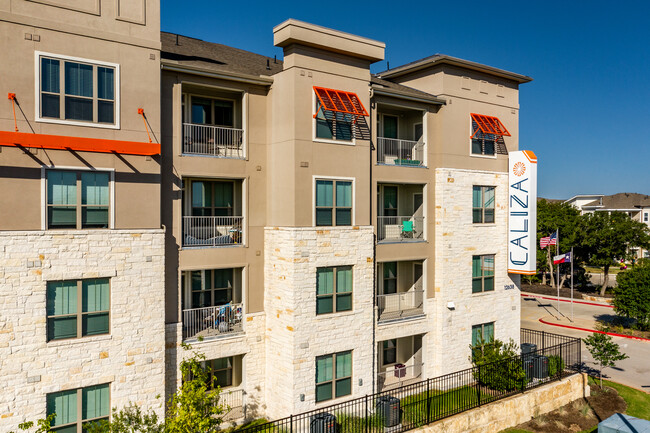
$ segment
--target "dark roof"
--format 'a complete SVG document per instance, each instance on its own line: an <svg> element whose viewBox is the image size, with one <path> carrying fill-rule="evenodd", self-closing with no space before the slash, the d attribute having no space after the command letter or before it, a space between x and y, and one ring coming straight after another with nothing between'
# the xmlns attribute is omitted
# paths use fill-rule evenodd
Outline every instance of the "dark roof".
<svg viewBox="0 0 650 433"><path fill-rule="evenodd" d="M650 197L649 195L634 193L617 193L617 194L602 196L602 209L633 209L637 207L650 206ZM583 207L588 207L601 206L600 200L596 200L583 205Z"/></svg>
<svg viewBox="0 0 650 433"><path fill-rule="evenodd" d="M375 89L376 88L384 89L397 96L412 96L410 97L425 99L435 103L445 103L444 99L440 98L435 95L409 87L386 80L380 78L376 76L371 76L371 83Z"/></svg>
<svg viewBox="0 0 650 433"><path fill-rule="evenodd" d="M173 61L181 65L200 68L218 72L242 74L254 76L270 76L283 70L282 61L269 57L224 45L166 32L161 32L161 42L162 46L161 59ZM268 64L270 69L266 69Z"/></svg>
<svg viewBox="0 0 650 433"><path fill-rule="evenodd" d="M379 73L376 75L387 78L397 77L412 72L432 66L436 64L448 64L457 66L463 68L474 70L508 79L521 83L533 81L531 77L478 63L442 54L435 54Z"/></svg>

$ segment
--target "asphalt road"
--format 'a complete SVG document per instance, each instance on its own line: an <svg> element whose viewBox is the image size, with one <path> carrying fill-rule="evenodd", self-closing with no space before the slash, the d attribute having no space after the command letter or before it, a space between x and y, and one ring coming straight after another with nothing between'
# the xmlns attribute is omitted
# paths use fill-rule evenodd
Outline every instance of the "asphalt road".
<svg viewBox="0 0 650 433"><path fill-rule="evenodd" d="M522 297L521 307L521 327L566 335L574 337L584 338L588 336L588 332L558 327L541 323L539 319L541 318L548 322L559 323L590 329L594 328L596 317L603 315L614 315L613 310L609 307L578 304L573 304L573 321L571 321L571 304L567 302L560 302L559 309L556 301L529 297ZM614 342L620 345L621 351L627 354L630 358L617 362L617 366L613 368L606 368L603 373L603 377L650 393L650 341L642 341L619 337L612 337ZM593 361L583 342L582 349L582 358L587 369L593 369L593 373L597 374L598 367Z"/></svg>

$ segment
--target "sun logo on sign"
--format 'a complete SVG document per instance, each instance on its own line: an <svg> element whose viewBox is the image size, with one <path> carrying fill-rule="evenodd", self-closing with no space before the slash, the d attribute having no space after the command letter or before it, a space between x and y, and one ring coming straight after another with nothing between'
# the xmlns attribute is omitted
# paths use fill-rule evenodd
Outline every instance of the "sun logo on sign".
<svg viewBox="0 0 650 433"><path fill-rule="evenodd" d="M513 169L513 173L517 176L521 176L525 173L526 169L525 164L521 162L518 162L514 164Z"/></svg>

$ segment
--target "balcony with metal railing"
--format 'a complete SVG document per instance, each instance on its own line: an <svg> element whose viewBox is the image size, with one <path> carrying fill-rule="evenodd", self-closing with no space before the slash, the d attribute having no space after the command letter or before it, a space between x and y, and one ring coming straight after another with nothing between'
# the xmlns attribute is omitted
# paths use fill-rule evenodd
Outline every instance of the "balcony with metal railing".
<svg viewBox="0 0 650 433"><path fill-rule="evenodd" d="M245 400L246 396L246 392L242 389L236 389L232 390L226 388L221 391L219 395L219 402L224 408L224 413L222 416L225 421L233 421L245 418L246 414L246 404Z"/></svg>
<svg viewBox="0 0 650 433"><path fill-rule="evenodd" d="M227 303L229 304L200 308L196 308L183 310L182 314L183 320L183 340L202 339L235 334L243 332L243 304L239 303Z"/></svg>
<svg viewBox="0 0 650 433"><path fill-rule="evenodd" d="M380 164L401 166L410 167L424 167L424 150L425 146L422 138L418 141L381 137L377 137L377 163Z"/></svg>
<svg viewBox="0 0 650 433"><path fill-rule="evenodd" d="M243 216L183 216L183 247L211 247L237 245L241 245L243 241Z"/></svg>
<svg viewBox="0 0 650 433"><path fill-rule="evenodd" d="M244 159L244 130L231 127L216 126L201 124L183 123L183 130L182 153L186 155L192 155L209 156L225 158Z"/></svg>
<svg viewBox="0 0 650 433"><path fill-rule="evenodd" d="M424 235L424 226L425 216L418 217L414 216L379 216L377 223L377 238L378 242L420 242L425 240Z"/></svg>
<svg viewBox="0 0 650 433"><path fill-rule="evenodd" d="M377 295L378 321L388 321L414 317L423 315L424 290L413 290L405 292Z"/></svg>
<svg viewBox="0 0 650 433"><path fill-rule="evenodd" d="M399 388L403 386L418 382L423 380L423 363L415 363L410 365L396 364L391 368L383 372L378 373L377 379L378 387L378 392Z"/></svg>

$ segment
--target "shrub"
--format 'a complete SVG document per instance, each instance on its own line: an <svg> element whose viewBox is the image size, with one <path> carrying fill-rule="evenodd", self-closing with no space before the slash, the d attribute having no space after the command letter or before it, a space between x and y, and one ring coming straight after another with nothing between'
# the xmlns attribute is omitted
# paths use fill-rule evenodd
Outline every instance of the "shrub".
<svg viewBox="0 0 650 433"><path fill-rule="evenodd" d="M473 354L472 361L476 368L473 372L474 379L481 385L497 391L511 391L517 389L523 389L527 382L525 372L523 368L522 363L518 356L518 347L512 339L507 344L497 339L487 343L481 339L477 347L472 347Z"/></svg>
<svg viewBox="0 0 650 433"><path fill-rule="evenodd" d="M564 370L565 366L564 361L560 356L554 355L548 357L548 372L549 376L553 376Z"/></svg>

